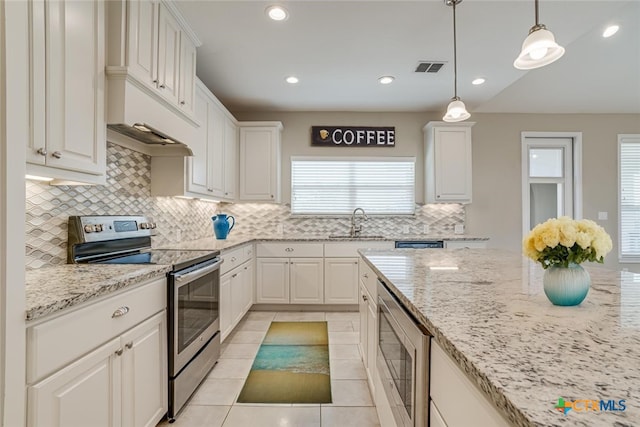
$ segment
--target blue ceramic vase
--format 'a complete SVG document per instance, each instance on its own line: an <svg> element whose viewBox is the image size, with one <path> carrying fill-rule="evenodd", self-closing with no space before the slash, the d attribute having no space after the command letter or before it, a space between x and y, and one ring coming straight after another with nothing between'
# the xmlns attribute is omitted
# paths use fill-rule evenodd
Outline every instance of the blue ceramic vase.
<svg viewBox="0 0 640 427"><path fill-rule="evenodd" d="M560 267L554 266L545 270L543 278L544 291L549 300L555 305L564 306L574 306L580 304L585 298L590 288L591 282L589 273L581 266L577 264L572 263L567 267Z"/></svg>
<svg viewBox="0 0 640 427"><path fill-rule="evenodd" d="M233 228L235 224L235 220L234 216L223 214L222 213L212 217L213 223L213 227L216 239L222 240L226 239L229 233ZM230 225L229 220L232 220Z"/></svg>

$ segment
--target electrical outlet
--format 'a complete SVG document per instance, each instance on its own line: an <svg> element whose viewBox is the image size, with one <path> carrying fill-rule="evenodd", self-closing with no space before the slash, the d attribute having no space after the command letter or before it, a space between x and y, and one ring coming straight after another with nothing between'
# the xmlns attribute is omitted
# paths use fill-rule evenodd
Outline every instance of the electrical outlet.
<svg viewBox="0 0 640 427"><path fill-rule="evenodd" d="M454 227L454 233L457 234L464 234L464 225L462 224L456 224Z"/></svg>
<svg viewBox="0 0 640 427"><path fill-rule="evenodd" d="M425 234L429 234L430 232L430 228L429 224L424 224L423 227L423 233Z"/></svg>
<svg viewBox="0 0 640 427"><path fill-rule="evenodd" d="M284 232L284 225L282 223L278 223L276 229L277 234L283 234Z"/></svg>
<svg viewBox="0 0 640 427"><path fill-rule="evenodd" d="M608 212L604 211L605 212L598 212L598 219L601 220L608 220Z"/></svg>
<svg viewBox="0 0 640 427"><path fill-rule="evenodd" d="M410 232L410 228L409 225L404 225L403 228L403 234L408 234Z"/></svg>
<svg viewBox="0 0 640 427"><path fill-rule="evenodd" d="M181 231L180 229L176 229L176 233L175 231L176 237L176 241L181 241Z"/></svg>

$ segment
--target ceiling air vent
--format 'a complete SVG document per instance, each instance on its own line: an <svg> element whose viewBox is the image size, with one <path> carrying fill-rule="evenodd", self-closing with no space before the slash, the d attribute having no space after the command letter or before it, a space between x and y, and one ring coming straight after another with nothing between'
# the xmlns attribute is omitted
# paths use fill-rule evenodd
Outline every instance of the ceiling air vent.
<svg viewBox="0 0 640 427"><path fill-rule="evenodd" d="M422 61L424 62L419 62L417 68L416 66L415 72L422 73L435 73L439 71L442 67L444 64L444 62L432 62Z"/></svg>

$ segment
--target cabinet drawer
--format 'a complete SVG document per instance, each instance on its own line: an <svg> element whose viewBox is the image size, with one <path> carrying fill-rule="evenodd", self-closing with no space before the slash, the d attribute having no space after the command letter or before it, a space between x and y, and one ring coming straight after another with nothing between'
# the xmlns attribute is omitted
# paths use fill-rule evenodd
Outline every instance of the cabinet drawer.
<svg viewBox="0 0 640 427"><path fill-rule="evenodd" d="M243 251L244 261L251 260L254 254L254 245L252 244L250 244L243 247Z"/></svg>
<svg viewBox="0 0 640 427"><path fill-rule="evenodd" d="M27 329L27 383L31 384L64 366L162 310L166 308L167 279L163 277L145 284L64 315ZM128 312L121 316L113 317L116 310L127 306Z"/></svg>
<svg viewBox="0 0 640 427"><path fill-rule="evenodd" d="M223 261L220 267L220 274L224 274L240 265L244 262L244 251L242 247L222 252L221 257Z"/></svg>
<svg viewBox="0 0 640 427"><path fill-rule="evenodd" d="M390 249L394 247L394 241L361 241L357 242L338 242L324 243L324 257L358 257L359 255L357 251L360 249Z"/></svg>
<svg viewBox="0 0 640 427"><path fill-rule="evenodd" d="M258 243L256 252L258 257L324 257L324 248L322 243L297 243L293 242L289 243L283 242L279 243Z"/></svg>
<svg viewBox="0 0 640 427"><path fill-rule="evenodd" d="M431 378L430 397L439 410L439 414L448 427L463 427L472 425L483 426L508 427L509 423L502 417L494 406L485 396L467 377L463 372L436 342L433 338L431 344ZM465 410L461 411L462 406Z"/></svg>

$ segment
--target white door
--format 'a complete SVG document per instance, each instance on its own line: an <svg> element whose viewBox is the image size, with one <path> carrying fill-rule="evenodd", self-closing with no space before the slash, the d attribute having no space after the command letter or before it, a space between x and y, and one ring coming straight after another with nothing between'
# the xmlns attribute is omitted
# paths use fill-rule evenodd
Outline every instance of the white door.
<svg viewBox="0 0 640 427"><path fill-rule="evenodd" d="M276 130L271 128L249 127L240 127L240 200L259 200L270 201L275 200L277 181L277 137Z"/></svg>
<svg viewBox="0 0 640 427"><path fill-rule="evenodd" d="M210 151L209 160L209 174L210 178L209 185L209 189L215 197L224 197L224 142L225 120L224 114L214 102L210 101L209 105L208 128L208 142Z"/></svg>
<svg viewBox="0 0 640 427"><path fill-rule="evenodd" d="M180 67L179 72L180 76L179 97L179 104L182 109L189 114L193 114L194 108L195 87L196 69L196 48L189 38L183 35L182 33L180 41Z"/></svg>
<svg viewBox="0 0 640 427"><path fill-rule="evenodd" d="M257 258L256 285L256 303L289 303L289 260L286 258Z"/></svg>
<svg viewBox="0 0 640 427"><path fill-rule="evenodd" d="M232 273L228 273L221 275L220 282L220 322L221 338L224 339L231 332L232 317L231 282Z"/></svg>
<svg viewBox="0 0 640 427"><path fill-rule="evenodd" d="M368 336L367 332L368 310L368 297L365 288L362 283L359 287L360 292L359 305L359 322L360 326L359 341L360 352L365 368L367 368L367 361L368 363L367 354L368 349L367 340Z"/></svg>
<svg viewBox="0 0 640 427"><path fill-rule="evenodd" d="M472 171L471 166L472 162L471 155L471 129L467 127L440 127L434 129L435 135L435 192L437 201L471 202L471 175Z"/></svg>
<svg viewBox="0 0 640 427"><path fill-rule="evenodd" d="M377 308L376 301L368 300L367 319L367 328L366 332L367 336L367 344L368 348L366 353L368 359L366 363L368 378L369 376L369 383L372 393L375 394L374 385L376 383L375 379L377 375L376 362L378 339ZM362 330L360 333L364 333Z"/></svg>
<svg viewBox="0 0 640 427"><path fill-rule="evenodd" d="M193 156L187 158L189 167L188 176L188 191L208 195L208 173L210 150L211 148L208 143L208 113L210 106L207 94L198 85L196 90L195 107L195 116L199 126L195 130L193 139L188 143L193 152Z"/></svg>
<svg viewBox="0 0 640 427"><path fill-rule="evenodd" d="M162 311L123 335L120 344L124 350L122 368L122 423L123 427L154 427L162 418L168 409L168 380L166 322L166 312Z"/></svg>
<svg viewBox="0 0 640 427"><path fill-rule="evenodd" d="M358 258L325 258L325 296L324 300L326 304L358 304Z"/></svg>
<svg viewBox="0 0 640 427"><path fill-rule="evenodd" d="M179 77L180 55L180 44L181 30L177 22L164 5L159 4L158 51L158 78L159 88L163 96L177 105L179 102Z"/></svg>
<svg viewBox="0 0 640 427"><path fill-rule="evenodd" d="M251 260L244 268L245 271L243 275L244 281L243 287L244 289L244 303L243 312L245 313L250 310L253 303L254 285L254 270L253 263Z"/></svg>
<svg viewBox="0 0 640 427"><path fill-rule="evenodd" d="M243 268L238 268L231 276L231 305L232 309L231 318L231 324L236 325L239 321L244 313L243 313L245 293L244 288L244 277L246 273Z"/></svg>
<svg viewBox="0 0 640 427"><path fill-rule="evenodd" d="M157 0L136 0L138 1L127 1L128 34L128 71L139 80L151 87L158 88L157 60L158 62L158 10L159 6Z"/></svg>
<svg viewBox="0 0 640 427"><path fill-rule="evenodd" d="M323 258L300 258L300 259L290 259L290 302L301 304L323 304Z"/></svg>
<svg viewBox="0 0 640 427"><path fill-rule="evenodd" d="M28 388L28 426L74 427L106 427L119 426L121 422L121 386L120 382L122 357L115 353L121 350L120 338L115 338L82 358L40 382Z"/></svg>
<svg viewBox="0 0 640 427"><path fill-rule="evenodd" d="M97 174L104 174L106 166L106 134L104 106L105 28L105 10L103 1L66 1L52 0L46 2L46 131L47 151L46 164L53 167Z"/></svg>
<svg viewBox="0 0 640 427"><path fill-rule="evenodd" d="M224 198L233 200L236 196L236 176L238 172L238 160L237 156L238 148L238 133L236 125L227 117L225 117L224 146Z"/></svg>
<svg viewBox="0 0 640 427"><path fill-rule="evenodd" d="M576 138L560 136L553 137L529 135L523 138L523 152L522 156L523 178L523 235L527 235L532 228L548 219L563 216L577 218L581 216L579 202L575 200L580 195L579 179L576 183L576 172L579 171L580 156L576 154Z"/></svg>

